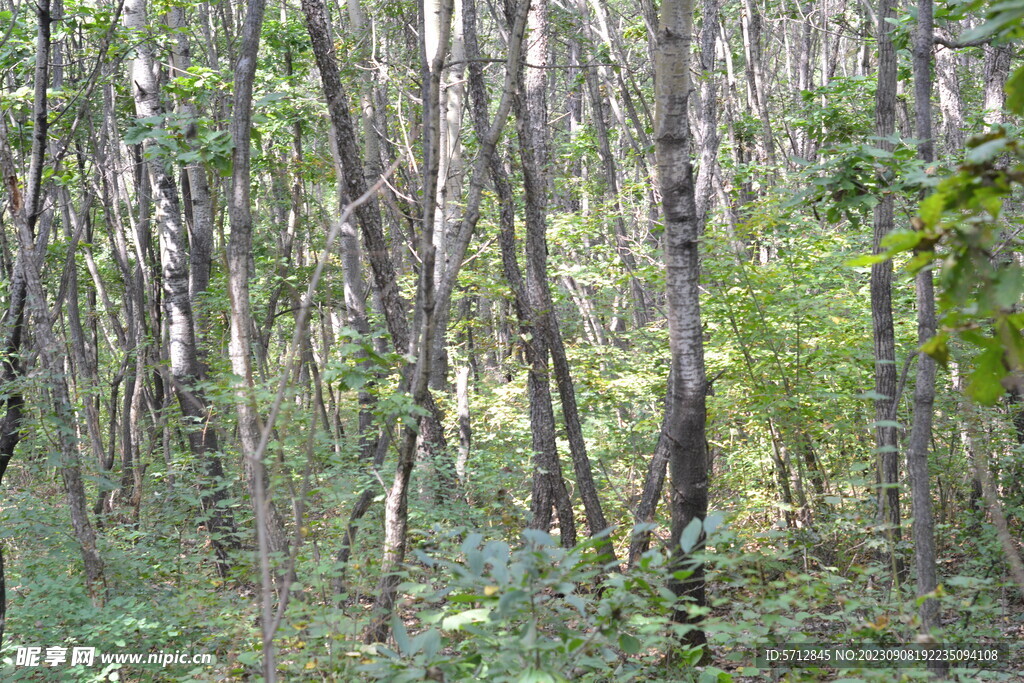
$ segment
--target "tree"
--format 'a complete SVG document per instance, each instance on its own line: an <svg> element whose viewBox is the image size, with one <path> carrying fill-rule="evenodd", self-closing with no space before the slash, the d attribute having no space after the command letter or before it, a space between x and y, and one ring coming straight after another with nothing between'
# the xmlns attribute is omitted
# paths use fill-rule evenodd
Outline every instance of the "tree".
<svg viewBox="0 0 1024 683"><path fill-rule="evenodd" d="M655 140L664 224L667 311L671 357L664 418L645 486L642 505L656 498L662 476L666 462L670 471L671 534L670 539L672 557L670 587L680 599L687 599L700 608L706 601L703 563L689 559L692 553L704 549L703 530L690 548L682 545L684 531L693 524L702 525L708 506L708 477L705 433L707 380L705 374L699 294L699 228L690 155L690 137L688 108L693 5L689 0L664 0L660 9L655 68L656 78ZM675 620L696 626L683 637L689 646L703 646L707 639L683 603L676 609ZM647 522L649 518L638 513L638 522Z"/></svg>
<svg viewBox="0 0 1024 683"><path fill-rule="evenodd" d="M932 436L933 407L935 395L935 360L925 353L919 353L914 396L914 415L910 438L907 447L907 464L912 496L913 532L917 578L917 594L921 601L920 613L922 630L926 635L938 626L938 605L933 595L937 585L934 530L928 461ZM913 55L915 120L919 157L926 165L934 162L934 146L931 117L931 65L934 46L932 0L919 0L916 30L914 34ZM917 304L918 344L925 345L936 333L935 302L932 271L926 268L918 271L915 280ZM945 663L938 662L929 668L942 672L948 667Z"/></svg>
<svg viewBox="0 0 1024 683"><path fill-rule="evenodd" d="M905 579L903 565L897 547L901 537L898 441L896 420L898 403L894 324L892 310L892 261L887 260L871 265L871 306L875 355L875 400L876 440L879 465L878 478L881 486L878 493L878 521L886 525L893 581L900 583ZM897 73L896 55L891 36L891 20L894 14L893 4L886 0L879 5L877 26L879 58L876 97L876 131L881 149L891 151L895 146L888 140L895 132ZM873 252L877 254L883 252L882 241L894 228L894 196L886 192L874 208Z"/></svg>
<svg viewBox="0 0 1024 683"><path fill-rule="evenodd" d="M231 564L228 551L239 546L231 512L222 503L228 497L222 483L224 472L220 460L216 431L207 426L211 416L210 408L198 384L204 376L197 355L190 283L187 236L180 208L179 194L168 159L153 135L146 135L142 147L147 159L145 165L153 195L160 246L161 278L164 305L168 322L170 372L173 389L188 427L188 437L192 452L202 463L206 476L203 486L202 505L209 518L208 525L221 572L226 573ZM165 119L165 109L161 101L152 42L148 38L141 41L132 68L132 88L137 117L155 128ZM149 31L146 0L127 0L125 4L125 25L139 36Z"/></svg>

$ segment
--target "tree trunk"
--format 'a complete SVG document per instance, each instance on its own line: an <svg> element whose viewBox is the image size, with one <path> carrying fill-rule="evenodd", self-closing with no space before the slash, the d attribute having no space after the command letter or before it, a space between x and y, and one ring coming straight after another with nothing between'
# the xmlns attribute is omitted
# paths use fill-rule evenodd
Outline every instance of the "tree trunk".
<svg viewBox="0 0 1024 683"><path fill-rule="evenodd" d="M362 169L362 156L356 141L355 131L348 108L348 98L342 85L335 50L329 34L325 3L321 0L302 0L302 6L328 109L335 135L340 159L344 165L345 205L366 193L367 186ZM356 213L374 280L389 334L397 351L404 354L410 352L410 335L406 304L399 293L397 272L392 261L384 235L377 199L373 197L357 206ZM434 436L435 442L430 447L443 461L435 464L441 477L450 471L454 479L454 465L451 461L444 438L441 415L431 396L428 392L424 398L424 405L430 412L425 418L428 432ZM444 305L443 291L436 296L440 307Z"/></svg>
<svg viewBox="0 0 1024 683"><path fill-rule="evenodd" d="M529 381L531 396L531 423L536 425L534 446L537 457L534 477L531 527L547 529L552 505L558 506L562 543L567 546L575 543L574 524L566 524L572 517L571 505L562 493L564 488L555 443L555 427L549 387L550 377L548 358L557 330L550 291L547 280L547 207L550 182L548 168L550 163L547 109L547 76L544 67L548 62L547 0L533 0L528 16L529 39L526 54L527 63L515 102L523 173L526 236L525 243L526 258L525 293L530 312L532 343L529 347L531 367Z"/></svg>
<svg viewBox="0 0 1024 683"><path fill-rule="evenodd" d="M935 74L942 120L942 134L947 153L957 155L964 149L965 134L964 108L958 71L958 56L952 48L940 46L935 53ZM955 29L959 24L955 22L950 25ZM949 37L944 31L943 37Z"/></svg>
<svg viewBox="0 0 1024 683"><path fill-rule="evenodd" d="M679 598L689 598L697 608L706 605L703 563L693 561L689 554L704 549L703 532L690 550L679 544L684 530L693 520L701 524L707 512L708 478L705 433L705 399L707 384L705 375L699 297L698 224L690 159L690 136L687 103L690 87L690 48L692 37L692 0L662 0L658 30L655 86L656 98L655 141L665 226L666 289L671 361L664 419L652 464L667 461L671 477L671 572L688 569L693 573L683 581L672 576L668 585ZM704 631L697 626L682 636L687 646L702 646L706 641ZM700 617L691 617L684 607L674 612L676 622L697 625Z"/></svg>
<svg viewBox="0 0 1024 683"><path fill-rule="evenodd" d="M893 269L890 259L872 265L870 286L875 358L875 428L879 467L878 522L885 525L894 583L905 581L903 561L897 548L902 536L899 494L899 461L897 428L894 424L897 416L897 372L895 354L895 338L892 308L892 287ZM882 0L878 10L877 36L879 55L876 98L876 133L880 147L892 151L893 145L885 139L895 132L897 69L896 55L890 34L892 26L889 20L895 16L893 0ZM873 253L881 253L881 241L894 227L894 196L886 191L874 209L874 240Z"/></svg>
<svg viewBox="0 0 1024 683"><path fill-rule="evenodd" d="M456 472L460 481L466 482L466 469L470 454L471 444L471 419L469 395L469 384L470 366L460 366L456 374L456 385L457 407L459 442L459 453L456 462Z"/></svg>
<svg viewBox="0 0 1024 683"><path fill-rule="evenodd" d="M274 507L266 468L260 450L261 433L252 368L252 322L249 284L252 247L252 221L250 199L250 160L252 116L252 98L257 56L265 6L264 0L252 0L248 3L235 70L234 97L231 126L233 144L231 190L229 201L230 235L227 253L229 299L231 304L229 353L235 381L235 398L241 449L255 513L262 591L262 616L261 620L264 679L270 683L276 680L276 660L273 641L273 580L271 575L270 554L285 552L287 543L282 522Z"/></svg>
<svg viewBox="0 0 1024 683"><path fill-rule="evenodd" d="M984 121L989 126L1003 123L1005 119L1005 86L1009 72L1013 52L1013 48L1006 44L984 46L985 55L984 60Z"/></svg>
<svg viewBox="0 0 1024 683"><path fill-rule="evenodd" d="M706 223L707 215L713 204L713 185L720 140L718 128L718 100L715 71L715 61L719 28L719 0L702 0L701 13L703 18L700 36L700 62L701 84L698 101L699 107L699 145L700 164L696 180L695 199L698 223L702 232Z"/></svg>
<svg viewBox="0 0 1024 683"><path fill-rule="evenodd" d="M416 338L410 349L417 359L410 374L403 378L402 387L408 386L415 406L427 406L434 336L437 332L435 279L435 254L434 232L440 160L440 90L443 67L450 46L453 0L425 0L421 5L421 27L422 42L421 63L423 115L423 132L422 225L418 248L421 262L417 287ZM384 641L390 629L388 622L393 610L400 578L397 573L405 557L408 528L408 495L418 433L429 426L417 415L414 426L405 428L393 481L385 500L385 533L380 575L374 607L375 617L363 635L366 643ZM424 441L429 441L428 435L424 433Z"/></svg>
<svg viewBox="0 0 1024 683"><path fill-rule="evenodd" d="M921 629L926 636L939 626L939 606L935 597L926 597L935 591L937 584L935 540L929 480L928 460L932 435L933 408L935 393L935 360L927 354L919 353L914 399L913 423L907 449L907 465L912 493L913 535L917 576L917 596L923 599L920 606ZM913 39L913 60L916 136L919 141L918 155L927 167L934 162L934 145L931 120L931 65L934 42L932 0L918 0L917 24ZM923 269L917 273L915 281L918 324L918 343L923 345L936 333L936 321L932 269ZM929 662L929 670L942 674L947 670L946 662Z"/></svg>
<svg viewBox="0 0 1024 683"><path fill-rule="evenodd" d="M23 314L29 313L46 392L49 396L59 454L58 467L67 499L74 535L82 555L87 593L95 607L102 607L108 597L103 563L96 546L95 532L89 520L74 427L75 421L63 362L64 354L55 337L41 277L41 268L50 232L45 229L35 236L35 226L44 209L42 198L42 180L48 137L48 109L47 90L50 84L51 24L54 20L49 0L42 0L35 4L37 27L32 117L33 129L25 196L22 198L7 146L6 125L4 129L3 168L19 245L19 258L11 291L12 315L10 333L6 343L17 350L21 345ZM7 401L7 412L0 437L0 479L13 453L22 417L22 398L15 392ZM14 381L20 373L18 361L4 364L5 381Z"/></svg>
<svg viewBox="0 0 1024 683"><path fill-rule="evenodd" d="M231 565L227 552L239 546L232 513L222 503L228 496L222 485L224 474L220 460L216 432L210 425L211 410L197 384L203 377L197 356L190 290L187 240L181 214L177 188L161 149L151 137L143 143L150 183L153 191L159 235L164 305L168 321L170 373L182 414L188 424L187 432L192 453L203 463L206 479L201 488L201 504L209 519L208 526L222 576L226 574ZM165 114L160 101L152 43L145 39L140 42L132 68L132 77L136 114L141 120ZM125 26L142 35L149 27L145 0L125 0ZM144 271L146 262L142 245L137 243L138 267Z"/></svg>

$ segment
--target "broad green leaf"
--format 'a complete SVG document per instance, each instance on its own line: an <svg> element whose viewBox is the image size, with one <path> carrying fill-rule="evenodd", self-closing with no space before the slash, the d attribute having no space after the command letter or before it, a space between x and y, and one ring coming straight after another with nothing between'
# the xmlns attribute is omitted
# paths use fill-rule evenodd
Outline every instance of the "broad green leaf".
<svg viewBox="0 0 1024 683"><path fill-rule="evenodd" d="M679 544L684 553L690 553L697 544L703 529L702 520L695 517L690 521L681 534Z"/></svg>
<svg viewBox="0 0 1024 683"><path fill-rule="evenodd" d="M404 655L410 655L415 653L412 647L412 642L409 637L405 626L402 620L396 615L391 618L393 636L400 653Z"/></svg>
<svg viewBox="0 0 1024 683"><path fill-rule="evenodd" d="M1017 264L1010 264L999 271L994 287L994 302L997 308L1010 309L1019 304L1024 293L1024 272Z"/></svg>
<svg viewBox="0 0 1024 683"><path fill-rule="evenodd" d="M983 405L992 405L996 403L1005 391L1000 381L1007 375L1007 370L1003 362L1003 351L1000 346L987 349L975 359L975 367L971 374L967 392L974 400Z"/></svg>
<svg viewBox="0 0 1024 683"><path fill-rule="evenodd" d="M878 254L872 254L864 255L845 261L844 264L847 267L860 267L867 266L886 261L892 257L887 253L880 253Z"/></svg>
<svg viewBox="0 0 1024 683"><path fill-rule="evenodd" d="M1006 94L1006 107L1011 111L1019 115L1024 114L1024 67L1018 67L1007 81L1005 88Z"/></svg>
<svg viewBox="0 0 1024 683"><path fill-rule="evenodd" d="M990 161L1002 153L1005 149L1007 145L1007 139L1001 136L994 139L987 141L968 150L964 160L972 164L981 164Z"/></svg>
<svg viewBox="0 0 1024 683"><path fill-rule="evenodd" d="M422 652L424 657L428 662L433 660L435 656L441 647L441 635L439 631L433 628L430 628L415 637L413 646L415 652Z"/></svg>
<svg viewBox="0 0 1024 683"><path fill-rule="evenodd" d="M719 512L712 512L704 518L703 526L706 536L710 537L720 526L724 519L724 515Z"/></svg>
<svg viewBox="0 0 1024 683"><path fill-rule="evenodd" d="M712 666L707 666L701 673L698 683L732 683L733 677L727 672L719 668Z"/></svg>
<svg viewBox="0 0 1024 683"><path fill-rule="evenodd" d="M625 633L624 633L619 636L619 646L624 653L634 655L639 653L642 645L640 640L633 636Z"/></svg>
<svg viewBox="0 0 1024 683"><path fill-rule="evenodd" d="M941 192L936 192L923 199L919 208L919 216L926 227L931 228L938 224L945 208L945 195ZM917 245L923 235L918 232L918 240L914 241L913 246Z"/></svg>
<svg viewBox="0 0 1024 683"><path fill-rule="evenodd" d="M890 233L882 240L882 245L890 250L890 253L896 253L911 250L919 244L924 235L920 231L906 230L898 230Z"/></svg>
<svg viewBox="0 0 1024 683"><path fill-rule="evenodd" d="M945 332L941 332L933 336L933 337L920 347L920 351L932 357L945 368L948 364L949 355L948 344L949 333ZM899 426L897 423L892 426Z"/></svg>

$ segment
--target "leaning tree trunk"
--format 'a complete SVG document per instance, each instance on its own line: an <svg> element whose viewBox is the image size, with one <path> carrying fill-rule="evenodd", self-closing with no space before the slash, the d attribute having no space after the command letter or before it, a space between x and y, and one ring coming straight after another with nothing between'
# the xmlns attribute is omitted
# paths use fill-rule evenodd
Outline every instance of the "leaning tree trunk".
<svg viewBox="0 0 1024 683"><path fill-rule="evenodd" d="M453 6L453 0L426 0L420 5L422 45L421 61L423 116L423 135L422 222L419 243L419 256L422 262L417 287L416 338L411 350L417 358L411 372L403 382L409 389L416 406L425 407L427 403L434 336L437 331L435 309L435 256L434 231L440 160L440 90L443 67L450 43ZM405 427L394 478L385 500L385 528L384 545L377 594L374 604L374 618L364 634L364 642L381 642L386 638L400 580L398 571L406 552L408 525L408 493L418 434L425 421L417 415L414 426Z"/></svg>
<svg viewBox="0 0 1024 683"><path fill-rule="evenodd" d="M565 489L555 443L555 426L550 394L549 352L554 341L552 335L555 326L552 300L547 279L547 214L549 149L547 106L547 75L544 67L548 60L547 21L547 0L533 0L528 15L529 42L526 51L526 66L515 103L523 171L526 234L525 243L526 258L525 291L531 325L530 370L528 380L531 398L531 423L534 434L535 463L530 527L545 529L549 526L552 505L558 510L562 545L575 544L575 526L572 522L572 507Z"/></svg>
<svg viewBox="0 0 1024 683"><path fill-rule="evenodd" d="M77 444L74 437L74 415L63 364L63 351L56 338L41 279L41 265L47 251L40 247L48 242L48 229L37 236L34 232L37 220L43 210L42 193L43 169L48 138L48 111L47 91L49 80L51 12L49 0L40 0L36 5L37 35L32 118L33 126L29 168L25 196L21 196L4 134L3 168L19 245L18 269L11 291L12 318L8 346L20 349L23 322L30 320L44 379L44 386L50 400L59 454L58 468L64 487L75 537L82 555L87 592L95 607L102 607L106 600L107 588L103 563L97 548L95 532L89 520ZM0 460L5 470L19 437L11 432L19 429L22 417L22 400L16 389L6 402L8 409L0 436ZM16 381L21 372L17 360L4 364L4 380Z"/></svg>
<svg viewBox="0 0 1024 683"><path fill-rule="evenodd" d="M302 0L302 6L314 56L316 60L329 113L336 137L338 153L343 166L345 199L346 204L365 194L368 187L363 172L361 154L356 140L355 129L348 109L349 101L340 77L340 71L328 27L326 6L323 0ZM383 233L381 217L376 198L371 198L357 207L356 216L363 238L376 289L381 301L380 307L395 349L403 354L409 353L411 338L406 304L399 291L397 274ZM429 414L424 417L424 431L431 435L431 448L439 460L434 463L442 480L449 472L454 479L454 463L447 452L440 412L429 391L424 398ZM444 305L443 291L438 297L439 308Z"/></svg>

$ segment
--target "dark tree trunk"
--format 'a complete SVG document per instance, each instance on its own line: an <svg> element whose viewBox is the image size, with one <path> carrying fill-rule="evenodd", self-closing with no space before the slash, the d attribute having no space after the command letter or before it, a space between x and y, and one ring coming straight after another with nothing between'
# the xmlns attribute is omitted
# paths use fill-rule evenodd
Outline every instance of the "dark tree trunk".
<svg viewBox="0 0 1024 683"><path fill-rule="evenodd" d="M897 549L901 536L901 521L899 497L899 461L897 428L894 423L897 416L897 372L895 354L895 338L892 308L892 289L893 269L889 259L872 265L870 286L875 358L875 410L879 489L878 496L878 522L885 525L894 582L901 583L905 580L903 561ZM893 0L882 0L878 10L878 45L879 57L876 98L876 134L880 139L878 143L883 149L891 150L894 146L885 139L895 132L897 72L896 56L890 33L892 26L889 20L895 16ZM881 253L881 241L894 227L894 196L884 192L874 210L874 253Z"/></svg>
<svg viewBox="0 0 1024 683"><path fill-rule="evenodd" d="M557 507L562 545L570 546L575 543L575 525L572 519L572 508L562 476L556 447L554 414L551 403L548 355L557 335L552 301L547 279L547 208L549 188L549 144L547 110L547 75L543 66L548 62L547 0L535 0L531 5L528 17L529 40L525 55L528 66L524 69L515 102L523 176L526 235L526 271L523 285L528 311L524 311L531 324L529 333L532 337L527 347L528 359L531 367L528 382L531 399L531 423L534 435L535 464L530 527L541 529L549 528L552 505ZM568 374L567 363L562 369Z"/></svg>
<svg viewBox="0 0 1024 683"><path fill-rule="evenodd" d="M933 407L935 395L935 360L927 354L919 353L914 399L913 423L907 449L907 465L912 495L913 535L917 576L917 596L923 599L920 606L921 629L926 636L939 626L939 605L935 598L925 596L932 594L937 586L936 555L928 462L932 436ZM917 23L913 43L913 60L916 136L919 141L919 156L926 166L934 162L934 146L931 117L931 69L934 44L932 0L917 0ZM932 269L921 269L915 278L918 324L918 343L923 345L936 333L936 322ZM940 674L947 670L946 662L929 662L929 669Z"/></svg>

